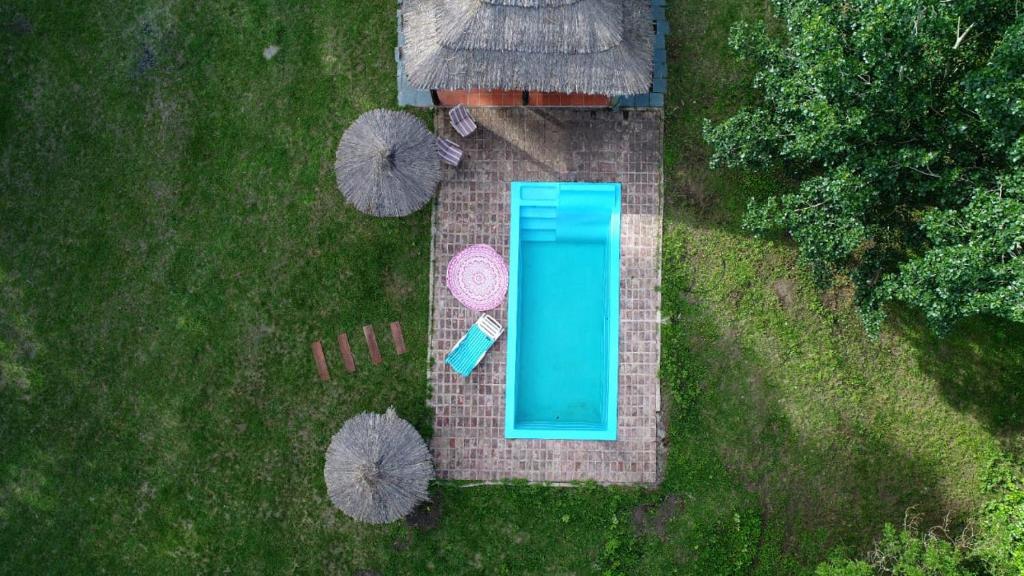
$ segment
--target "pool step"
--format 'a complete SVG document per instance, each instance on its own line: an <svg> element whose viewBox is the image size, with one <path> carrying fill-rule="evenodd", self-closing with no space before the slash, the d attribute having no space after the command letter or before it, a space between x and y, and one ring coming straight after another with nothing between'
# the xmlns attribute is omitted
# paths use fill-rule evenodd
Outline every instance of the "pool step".
<svg viewBox="0 0 1024 576"><path fill-rule="evenodd" d="M520 230L555 230L557 221L555 218L533 218L521 217L520 222Z"/></svg>
<svg viewBox="0 0 1024 576"><path fill-rule="evenodd" d="M521 218L540 219L554 219L558 214L557 202L550 205L540 206L524 206L520 208L520 214Z"/></svg>
<svg viewBox="0 0 1024 576"><path fill-rule="evenodd" d="M519 192L523 203L519 207L519 227L521 239L525 241L548 242L559 240L578 242L602 242L609 233L609 218L618 197L617 189L595 190L592 185L567 183L560 184L544 183L529 183L520 187Z"/></svg>
<svg viewBox="0 0 1024 576"><path fill-rule="evenodd" d="M556 240L557 218L558 213L557 204L557 197L541 200L547 204L549 200L551 205L531 206L524 206L520 208L520 219L519 223L521 239L525 241L542 242L551 242Z"/></svg>
<svg viewBox="0 0 1024 576"><path fill-rule="evenodd" d="M552 230L522 230L520 233L520 237L522 241L540 242L554 242L556 239L556 235L555 230L551 229Z"/></svg>
<svg viewBox="0 0 1024 576"><path fill-rule="evenodd" d="M554 241L560 239L579 242L602 241L607 237L609 224L607 218L594 218L587 215L582 215L569 213L562 216L553 218L520 218L520 234L522 239L528 241Z"/></svg>
<svg viewBox="0 0 1024 576"><path fill-rule="evenodd" d="M520 231L521 239L525 241L542 242L551 242L556 240L556 231L557 221L554 216L546 217L528 217L524 215L520 219Z"/></svg>

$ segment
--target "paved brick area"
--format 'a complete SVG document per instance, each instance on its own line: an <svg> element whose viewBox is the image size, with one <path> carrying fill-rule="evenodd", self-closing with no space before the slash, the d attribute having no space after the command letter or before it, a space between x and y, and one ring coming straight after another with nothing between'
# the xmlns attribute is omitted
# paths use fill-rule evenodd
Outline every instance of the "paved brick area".
<svg viewBox="0 0 1024 576"><path fill-rule="evenodd" d="M438 477L490 481L511 478L553 482L593 480L603 483L656 483L660 480L658 457L659 384L657 378L660 350L660 256L662 213L662 114L660 110L609 111L508 108L472 110L480 129L468 138L460 138L447 122L446 109L435 113L436 133L461 144L466 152L460 168L446 168L434 213L431 298L430 375L435 421L432 448ZM506 347L503 335L470 378L464 380L444 364L444 356L478 316L458 303L443 284L447 263L458 250L472 243L489 243L508 259L509 183L514 180L543 181L611 181L623 184L621 247L620 354L618 441L504 440ZM489 313L507 326L506 305Z"/></svg>

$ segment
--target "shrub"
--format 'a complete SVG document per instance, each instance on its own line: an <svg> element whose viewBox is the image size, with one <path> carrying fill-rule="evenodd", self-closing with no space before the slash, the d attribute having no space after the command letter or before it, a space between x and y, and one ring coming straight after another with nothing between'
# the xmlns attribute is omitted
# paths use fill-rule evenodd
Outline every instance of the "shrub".
<svg viewBox="0 0 1024 576"><path fill-rule="evenodd" d="M903 527L899 530L889 523L884 526L882 535L865 561L837 558L821 565L815 571L815 576L865 576L886 575L909 576L974 576L974 572L965 567L969 549L965 538L950 539L946 527L937 527L927 531L919 530L916 517L908 515Z"/></svg>
<svg viewBox="0 0 1024 576"><path fill-rule="evenodd" d="M993 465L988 478L988 486L996 496L981 508L977 522L978 533L974 547L975 554L992 575L1024 575L1024 488L1016 469L1008 462L998 462Z"/></svg>

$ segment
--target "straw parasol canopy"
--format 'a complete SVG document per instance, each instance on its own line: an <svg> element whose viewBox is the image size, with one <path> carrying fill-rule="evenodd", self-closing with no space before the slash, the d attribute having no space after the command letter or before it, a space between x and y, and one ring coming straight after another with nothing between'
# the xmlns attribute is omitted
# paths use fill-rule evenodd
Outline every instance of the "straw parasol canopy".
<svg viewBox="0 0 1024 576"><path fill-rule="evenodd" d="M424 440L408 422L398 417L392 407L385 414L363 413L349 419L333 437L326 453L324 476L329 496L334 505L356 520L374 524L387 523L404 517L420 503L428 499L428 485L433 476L431 458Z"/></svg>
<svg viewBox="0 0 1024 576"><path fill-rule="evenodd" d="M364 113L344 133L337 149L335 169L338 186L345 198L360 211L377 216L393 217L406 216L420 209L429 202L441 178L441 172L435 138L419 119L405 112L377 109Z"/></svg>
<svg viewBox="0 0 1024 576"><path fill-rule="evenodd" d="M404 0L401 10L401 24L404 42L402 49L404 68L410 85L422 89L483 89L528 90L614 95L646 93L652 84L654 34L650 0Z"/></svg>

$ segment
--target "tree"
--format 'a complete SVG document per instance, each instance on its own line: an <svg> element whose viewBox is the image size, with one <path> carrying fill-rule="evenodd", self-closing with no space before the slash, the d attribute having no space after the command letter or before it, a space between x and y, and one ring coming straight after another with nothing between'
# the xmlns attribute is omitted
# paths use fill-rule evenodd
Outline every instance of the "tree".
<svg viewBox="0 0 1024 576"><path fill-rule="evenodd" d="M751 200L743 224L754 232L788 231L819 282L826 286L838 276L848 276L854 285L860 314L873 332L882 324L885 302L901 301L923 310L931 326L941 334L963 317L985 313L1024 323L1024 37L1024 17L1011 0L850 0L838 3L815 0L773 0L777 16L785 26L785 34L770 35L763 24L736 24L729 41L740 57L756 64L755 86L763 96L760 106L743 109L719 124L706 123L705 136L714 149L712 166L783 169L797 178L797 189L781 188L769 197Z"/></svg>

